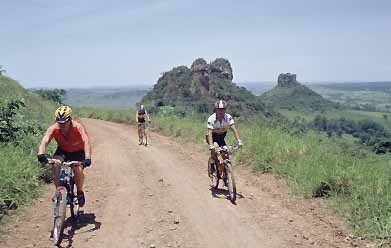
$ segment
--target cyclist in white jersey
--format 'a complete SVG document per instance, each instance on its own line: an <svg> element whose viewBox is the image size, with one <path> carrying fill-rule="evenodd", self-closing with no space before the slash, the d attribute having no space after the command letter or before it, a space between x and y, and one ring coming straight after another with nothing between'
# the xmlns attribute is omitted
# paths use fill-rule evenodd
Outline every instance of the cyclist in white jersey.
<svg viewBox="0 0 391 248"><path fill-rule="evenodd" d="M222 100L217 100L214 105L215 113L211 115L208 119L207 128L208 128L207 141L210 147L211 153L211 157L215 162L217 159L217 155L215 151L214 142L215 142L220 146L226 146L225 137L229 128L231 128L233 132L239 146L243 145L238 132L235 126L233 117L229 114L225 113L228 105L226 101Z"/></svg>

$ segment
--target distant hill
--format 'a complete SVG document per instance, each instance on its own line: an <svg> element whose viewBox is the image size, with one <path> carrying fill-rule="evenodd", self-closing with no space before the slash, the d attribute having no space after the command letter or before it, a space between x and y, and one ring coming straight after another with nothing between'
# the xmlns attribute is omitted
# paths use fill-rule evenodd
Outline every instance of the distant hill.
<svg viewBox="0 0 391 248"><path fill-rule="evenodd" d="M333 108L337 105L330 101L325 99L320 95L306 86L297 82L295 74L285 73L287 74L279 74L277 86L261 95L260 98L267 106L271 106L275 108L293 110L315 110L313 111L321 110L329 108Z"/></svg>
<svg viewBox="0 0 391 248"><path fill-rule="evenodd" d="M153 111L158 111L159 107L164 106L175 106L178 111L186 112L211 113L213 110L213 103L218 99L224 99L228 101L230 105L229 111L237 116L249 113L258 113L264 116L272 115L273 113L266 109L265 105L253 94L245 88L237 86L233 81L233 71L230 62L223 58L219 58L208 64L203 58L199 58L192 63L191 68L184 66L176 67L162 75L152 89L141 101Z"/></svg>
<svg viewBox="0 0 391 248"><path fill-rule="evenodd" d="M239 82L238 85L244 87L250 91L254 94L258 96L273 88L275 86L275 82L271 82L253 81L247 81L243 82Z"/></svg>
<svg viewBox="0 0 391 248"><path fill-rule="evenodd" d="M334 90L349 91L375 91L382 92L391 93L391 81L385 81L383 82L352 82L334 83L314 84L308 85L312 88L321 88Z"/></svg>
<svg viewBox="0 0 391 248"><path fill-rule="evenodd" d="M63 102L70 105L79 107L83 106L90 107L102 108L111 109L119 109L133 107L136 103L140 101L147 92L147 87L141 88L142 87L132 88L119 87L117 88L98 88L76 89L68 89L66 94L63 100Z"/></svg>

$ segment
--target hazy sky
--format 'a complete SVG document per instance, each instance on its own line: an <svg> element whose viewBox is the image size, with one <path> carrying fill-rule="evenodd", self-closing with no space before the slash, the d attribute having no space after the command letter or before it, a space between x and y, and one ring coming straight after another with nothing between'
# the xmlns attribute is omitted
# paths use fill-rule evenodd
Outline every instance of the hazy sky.
<svg viewBox="0 0 391 248"><path fill-rule="evenodd" d="M0 0L0 65L4 66L10 76L18 80L26 87L42 86L61 87L76 86L154 84L161 73L179 65L190 65L195 58L204 57L208 62L220 56L229 59L234 69L234 81L275 81L280 72L298 73L298 81L360 81L391 80L391 0L317 0L253 1L247 0L201 1L171 0L161 1L145 0L141 1L53 0Z"/></svg>

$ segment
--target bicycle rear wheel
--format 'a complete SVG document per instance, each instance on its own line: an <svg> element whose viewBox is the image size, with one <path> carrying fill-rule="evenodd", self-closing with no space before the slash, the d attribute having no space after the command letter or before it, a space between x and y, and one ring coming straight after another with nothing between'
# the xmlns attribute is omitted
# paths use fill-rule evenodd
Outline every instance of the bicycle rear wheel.
<svg viewBox="0 0 391 248"><path fill-rule="evenodd" d="M56 203L54 217L53 235L54 243L58 246L61 242L63 237L63 233L66 214L67 197L67 193L64 188L57 193L56 191Z"/></svg>
<svg viewBox="0 0 391 248"><path fill-rule="evenodd" d="M219 184L219 173L215 165L212 165L211 161L209 159L208 164L208 172L209 182L211 187L217 189Z"/></svg>
<svg viewBox="0 0 391 248"><path fill-rule="evenodd" d="M236 185L234 176L231 163L226 163L226 171L227 185L229 193L229 196L232 203L234 203L236 200Z"/></svg>

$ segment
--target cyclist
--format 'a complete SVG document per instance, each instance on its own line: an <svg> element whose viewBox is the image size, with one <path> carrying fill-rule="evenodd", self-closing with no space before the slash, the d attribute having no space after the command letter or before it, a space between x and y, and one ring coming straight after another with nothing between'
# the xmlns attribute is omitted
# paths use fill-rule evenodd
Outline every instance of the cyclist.
<svg viewBox="0 0 391 248"><path fill-rule="evenodd" d="M86 130L82 123L72 118L72 109L68 106L60 106L55 112L55 121L47 130L39 146L37 158L40 163L45 164L49 162L45 154L46 148L53 138L57 141L57 148L54 154L53 158L63 161L82 161L85 168L91 165L91 148L87 131ZM83 190L84 177L83 168L79 167L74 167L73 169L77 191L78 203L80 207L83 207L85 203L85 198ZM52 171L53 180L56 187L59 187L59 173L62 166L55 164Z"/></svg>
<svg viewBox="0 0 391 248"><path fill-rule="evenodd" d="M138 124L138 133L140 133L140 128L143 128L141 127L142 125L144 129L145 127L145 121L146 117L149 123L150 121L150 119L148 114L144 107L145 106L141 104L138 111L136 113L136 121ZM140 146L142 143L140 140L139 142Z"/></svg>
<svg viewBox="0 0 391 248"><path fill-rule="evenodd" d="M239 146L243 145L238 132L235 126L233 117L229 114L225 112L228 106L227 102L223 100L219 100L215 102L214 107L215 113L211 115L208 119L207 124L207 143L209 144L211 153L211 158L213 162L217 161L217 155L215 151L214 141L220 146L226 146L225 138L227 133L228 129L231 128L233 132ZM211 168L214 169L214 162Z"/></svg>

